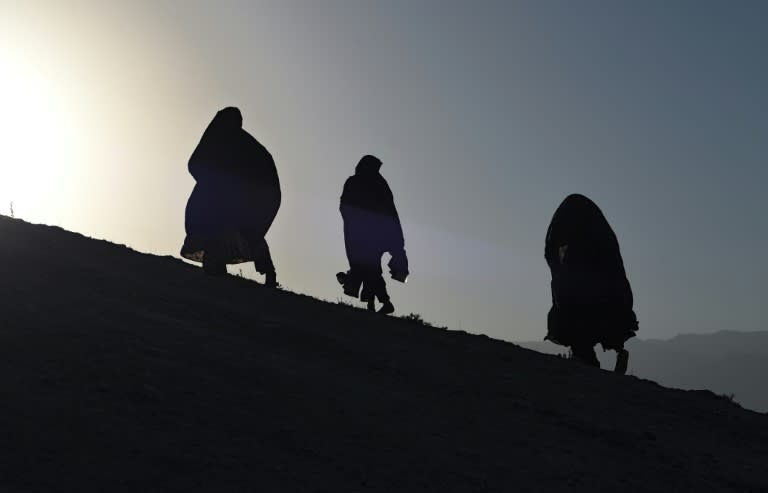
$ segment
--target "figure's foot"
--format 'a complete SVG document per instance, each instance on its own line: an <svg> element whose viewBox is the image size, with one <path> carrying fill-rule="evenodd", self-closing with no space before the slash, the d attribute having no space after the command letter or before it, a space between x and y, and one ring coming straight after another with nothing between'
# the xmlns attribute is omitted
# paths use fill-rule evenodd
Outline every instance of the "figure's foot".
<svg viewBox="0 0 768 493"><path fill-rule="evenodd" d="M371 300L367 302L367 310L371 311L375 311L375 301L373 300Z"/></svg>
<svg viewBox="0 0 768 493"><path fill-rule="evenodd" d="M274 272L269 272L265 274L265 281L264 285L267 287L274 288L278 287L278 284L276 278L276 273Z"/></svg>
<svg viewBox="0 0 768 493"><path fill-rule="evenodd" d="M394 313L395 309L395 308L392 303L389 300L384 302L383 306L379 309L378 313L385 314L390 314Z"/></svg>
<svg viewBox="0 0 768 493"><path fill-rule="evenodd" d="M621 374L625 374L628 368L628 363L629 353L626 349L622 349L617 351L617 357L614 372Z"/></svg>

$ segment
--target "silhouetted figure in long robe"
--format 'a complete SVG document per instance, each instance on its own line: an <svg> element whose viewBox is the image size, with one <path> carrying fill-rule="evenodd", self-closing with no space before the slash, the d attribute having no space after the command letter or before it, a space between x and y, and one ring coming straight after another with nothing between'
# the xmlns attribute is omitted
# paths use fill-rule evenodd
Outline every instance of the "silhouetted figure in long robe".
<svg viewBox="0 0 768 493"><path fill-rule="evenodd" d="M344 224L344 233L346 252L350 267L349 272L337 274L337 278L343 286L346 294L357 297L366 302L370 310L375 310L375 300L378 299L383 305L379 312L387 314L395 311L387 292L381 266L382 255L388 252L391 256L389 267L393 278L402 282L406 281L408 274L408 262L404 247L404 239L402 229L391 191L388 184L379 171L382 164L378 158L368 155L362 158L356 167L355 174L348 178L344 186L340 202L340 209Z"/></svg>
<svg viewBox="0 0 768 493"><path fill-rule="evenodd" d="M600 367L593 347L599 342L604 348L617 351L616 371L622 373L626 371L628 354L624 347L625 341L634 336L639 326L633 308L633 295L625 271L616 236L602 213L595 203L583 195L573 194L565 199L554 214L547 233L545 251L545 257L552 274L551 282L553 305L548 316L548 340L570 347L574 358L591 365Z"/></svg>
<svg viewBox="0 0 768 493"><path fill-rule="evenodd" d="M203 263L204 272L214 274L226 274L226 265L253 261L257 271L266 275L266 285L276 286L276 272L265 236L277 213L281 200L280 185L274 161L271 155L258 141L242 128L242 117L238 108L228 107L218 112L205 131L189 162L188 169L197 182L187 204L185 222L186 236L181 253L184 258Z"/></svg>

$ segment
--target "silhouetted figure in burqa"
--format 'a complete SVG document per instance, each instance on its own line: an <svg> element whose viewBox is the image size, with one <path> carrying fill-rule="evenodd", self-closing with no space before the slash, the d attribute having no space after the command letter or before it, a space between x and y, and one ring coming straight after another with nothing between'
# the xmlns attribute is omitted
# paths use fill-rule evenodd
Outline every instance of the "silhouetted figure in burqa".
<svg viewBox="0 0 768 493"><path fill-rule="evenodd" d="M242 128L242 116L237 108L227 107L217 113L205 131L189 162L188 169L197 182L187 204L185 222L187 236L180 254L185 258L202 263L205 273L216 275L226 273L226 265L253 261L257 271L265 275L265 285L277 286L275 269L265 236L277 213L281 200L280 185L274 161L270 153L252 136Z"/></svg>
<svg viewBox="0 0 768 493"><path fill-rule="evenodd" d="M379 172L382 162L374 156L366 155L358 162L354 175L348 178L344 186L340 202L340 209L344 224L344 233L346 252L350 267L350 271L338 273L337 278L344 288L345 294L359 298L367 303L369 310L375 310L375 302L377 298L384 305L380 308L379 313L389 314L394 312L394 307L387 292L382 273L381 261L384 253L392 255L388 265L393 279L405 282L409 273L407 257L404 248L404 238L399 218L388 183Z"/></svg>
<svg viewBox="0 0 768 493"><path fill-rule="evenodd" d="M633 308L633 296L625 271L616 236L601 211L594 202L582 195L574 194L567 197L558 208L551 221L546 238L545 257L552 274L551 285L553 304L548 316L548 340L570 347L574 358L591 365L600 367L593 347L599 342L605 349L617 350L616 372L625 373L628 361L628 353L624 348L625 341L634 336L639 327Z"/></svg>

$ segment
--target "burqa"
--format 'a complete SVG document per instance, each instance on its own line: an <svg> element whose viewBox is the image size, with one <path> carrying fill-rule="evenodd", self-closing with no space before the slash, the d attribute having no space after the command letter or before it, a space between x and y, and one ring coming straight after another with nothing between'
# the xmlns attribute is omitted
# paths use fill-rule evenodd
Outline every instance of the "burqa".
<svg viewBox="0 0 768 493"><path fill-rule="evenodd" d="M399 217L389 185L379 171L382 164L378 158L368 155L362 158L356 167L355 174L347 179L340 199L340 209L344 224L345 248L350 267L349 273L339 273L339 281L343 284L345 293L368 302L369 309L373 309L376 297L383 304L381 312L390 313L395 310L390 301L382 274L381 261L383 253L389 253L391 257L389 268L394 279L404 282L408 274L408 262L404 247L404 239Z"/></svg>
<svg viewBox="0 0 768 493"><path fill-rule="evenodd" d="M545 257L552 274L551 286L553 305L548 316L548 334L546 339L565 346L570 346L574 357L595 366L599 366L593 347L599 342L605 349L615 349L618 355L616 371L625 372L628 354L624 349L624 342L634 336L639 327L633 308L633 295L625 270L617 238L603 214L596 204L583 195L574 194L567 197L557 209L548 228L545 249Z"/></svg>
<svg viewBox="0 0 768 493"><path fill-rule="evenodd" d="M268 284L275 284L275 269L265 236L277 213L281 200L280 186L275 163L270 153L252 136L242 128L242 117L238 108L228 107L218 112L206 129L189 162L188 169L197 182L186 206L185 225L187 234L181 253L182 257L202 263L208 273L226 273L226 265L253 261L258 272L266 274Z"/></svg>

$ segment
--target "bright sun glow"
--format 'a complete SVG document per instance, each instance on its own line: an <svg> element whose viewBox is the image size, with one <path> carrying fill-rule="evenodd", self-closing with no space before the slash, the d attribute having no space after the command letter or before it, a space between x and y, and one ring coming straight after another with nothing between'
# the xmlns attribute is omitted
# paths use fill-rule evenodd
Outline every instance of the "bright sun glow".
<svg viewBox="0 0 768 493"><path fill-rule="evenodd" d="M66 163L72 144L73 130L66 113L66 102L62 88L56 86L55 80L47 77L43 67L37 67L0 50L0 213L9 214L11 200L18 215L34 221L55 222L52 216L56 207L57 187L62 186Z"/></svg>

